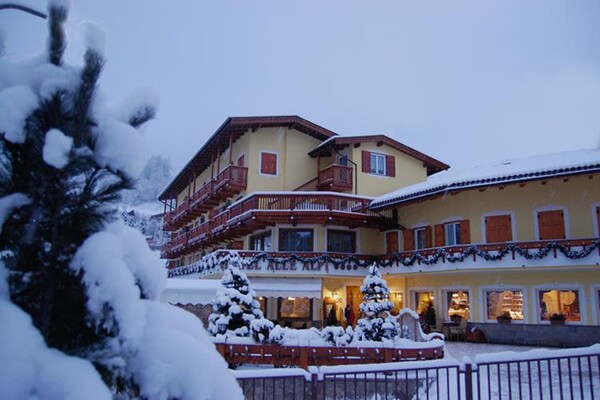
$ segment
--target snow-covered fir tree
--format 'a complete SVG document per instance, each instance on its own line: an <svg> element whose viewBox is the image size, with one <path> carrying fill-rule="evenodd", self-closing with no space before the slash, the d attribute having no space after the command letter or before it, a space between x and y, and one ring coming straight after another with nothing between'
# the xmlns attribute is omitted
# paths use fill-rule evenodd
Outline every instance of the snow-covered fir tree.
<svg viewBox="0 0 600 400"><path fill-rule="evenodd" d="M365 278L361 287L361 291L363 299L360 305L360 309L362 317L357 321L359 334L366 340L379 341L386 337L391 338L398 335L399 331L399 327L396 319L391 316L390 312L393 308L393 304L389 299L390 292L386 282L382 277L381 273L375 263L369 267L368 275Z"/></svg>
<svg viewBox="0 0 600 400"><path fill-rule="evenodd" d="M64 25L67 18L68 0L50 0L48 10L49 35L46 54L24 62L0 58L0 251L3 259L0 263L0 386L4 399L39 398L70 398L103 399L112 398L241 398L241 391L196 318L184 311L156 301L167 281L163 263L149 249L142 235L121 223L115 204L122 190L129 188L144 166L143 141L139 128L154 117L156 109L155 95L138 96L114 109L107 107L98 94L98 80L105 60L103 52L105 34L101 28L90 22L81 25L86 47L83 67L69 66L63 60L66 43Z"/></svg>
<svg viewBox="0 0 600 400"><path fill-rule="evenodd" d="M232 252L226 269L221 281L224 288L218 292L213 304L213 312L209 317L208 331L214 336L221 335L243 337L253 336L259 342L265 341L269 336L269 332L273 327L273 323L265 318L260 308L260 304L256 298L256 292L251 289L249 281L245 273L240 270L241 261L237 253Z"/></svg>

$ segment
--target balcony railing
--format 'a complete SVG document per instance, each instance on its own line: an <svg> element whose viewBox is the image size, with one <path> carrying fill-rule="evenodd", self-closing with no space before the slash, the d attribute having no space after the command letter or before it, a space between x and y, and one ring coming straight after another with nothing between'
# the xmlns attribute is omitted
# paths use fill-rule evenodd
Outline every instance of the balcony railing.
<svg viewBox="0 0 600 400"><path fill-rule="evenodd" d="M393 221L372 213L367 209L371 199L349 195L319 192L288 192L286 193L256 193L236 202L225 210L213 216L210 220L179 236L187 235L187 239L180 239L179 243L184 240L183 246L176 246L169 243L163 247L163 257L169 258L194 249L232 239L242 236L263 227L280 223L290 223L294 225L299 223L340 225L354 228L360 226L378 227L392 229Z"/></svg>
<svg viewBox="0 0 600 400"><path fill-rule="evenodd" d="M337 192L350 191L353 189L353 169L352 167L337 165L331 165L318 172L318 177L317 188L320 190L339 191Z"/></svg>
<svg viewBox="0 0 600 400"><path fill-rule="evenodd" d="M208 211L220 202L229 197L246 189L247 185L247 167L231 165L218 174L216 178L205 184L173 211L166 214L165 218L164 229L170 231L179 229L195 218Z"/></svg>

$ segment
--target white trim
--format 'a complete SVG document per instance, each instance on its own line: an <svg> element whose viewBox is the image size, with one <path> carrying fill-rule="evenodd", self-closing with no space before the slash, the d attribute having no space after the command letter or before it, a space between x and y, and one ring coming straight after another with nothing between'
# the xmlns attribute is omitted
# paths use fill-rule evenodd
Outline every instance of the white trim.
<svg viewBox="0 0 600 400"><path fill-rule="evenodd" d="M258 173L260 176L271 177L278 177L279 169L279 152L267 150L260 150L259 164ZM263 152L265 154L271 154L276 155L276 161L275 165L276 169L275 170L275 174L267 174L262 172L262 156Z"/></svg>
<svg viewBox="0 0 600 400"><path fill-rule="evenodd" d="M420 231L424 231L425 233L425 240L427 237L426 233L427 231L427 226L423 226L425 227L414 228L413 231L413 248L415 251L430 248L426 242L424 247L419 247L418 244L418 234L416 234Z"/></svg>
<svg viewBox="0 0 600 400"><path fill-rule="evenodd" d="M388 177L387 172L387 158L388 154L382 153L380 152L368 151L369 153L370 160L369 166L370 164L370 170L368 173L371 175L379 177ZM382 156L383 158L383 174L375 173L377 172L372 172L373 168L373 165L371 157L373 155L378 156Z"/></svg>
<svg viewBox="0 0 600 400"><path fill-rule="evenodd" d="M495 285L490 285L480 286L479 291L480 301L478 301L480 310L480 321L485 322L496 322L496 320L488 319L487 316L487 300L486 291L503 291L507 290L512 291L521 291L523 295L523 302L522 306L523 320L514 320L513 323L526 323L530 322L529 307L527 287L526 286L497 284Z"/></svg>
<svg viewBox="0 0 600 400"><path fill-rule="evenodd" d="M600 202L596 202L591 204L592 217L593 227L593 232L595 237L600 237L600 228L598 225L598 219L596 211L597 208L600 208Z"/></svg>
<svg viewBox="0 0 600 400"><path fill-rule="evenodd" d="M587 325L587 305L584 286L579 284L558 283L550 284L536 285L532 287L533 305L534 314L532 319L532 323L541 324L550 324L550 321L542 321L539 315L539 311L541 306L539 303L539 291L544 290L570 290L578 292L579 303L580 321L566 321L567 324L580 325Z"/></svg>
<svg viewBox="0 0 600 400"><path fill-rule="evenodd" d="M452 217L446 218L440 221L439 224L445 225L445 224L457 222L463 222L461 221L466 220L469 218L455 216L457 217Z"/></svg>
<svg viewBox="0 0 600 400"><path fill-rule="evenodd" d="M482 243L487 243L486 230L486 226L485 221L486 217L497 216L509 215L511 220L512 243L518 241L517 237L516 220L516 214L514 211L504 210L498 210L482 214L481 221Z"/></svg>
<svg viewBox="0 0 600 400"><path fill-rule="evenodd" d="M559 210L563 212L563 216L565 233L565 239L571 239L570 230L570 226L568 208L565 206L556 206L550 205L534 209L533 212L534 234L535 240L540 240L539 229L538 216L539 212L552 211L559 211Z"/></svg>

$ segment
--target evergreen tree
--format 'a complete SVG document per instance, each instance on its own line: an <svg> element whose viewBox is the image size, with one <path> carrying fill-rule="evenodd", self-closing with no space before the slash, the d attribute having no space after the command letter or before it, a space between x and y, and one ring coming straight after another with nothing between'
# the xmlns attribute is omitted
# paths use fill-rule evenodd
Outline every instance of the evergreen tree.
<svg viewBox="0 0 600 400"><path fill-rule="evenodd" d="M395 318L390 315L390 312L393 308L393 303L389 301L390 292L386 282L383 278L375 262L369 269L368 274L365 278L361 287L361 292L363 296L363 300L360 305L360 310L363 317L358 320L358 327L361 335L367 340L380 341L385 337L391 338L398 335L399 327Z"/></svg>
<svg viewBox="0 0 600 400"><path fill-rule="evenodd" d="M264 317L257 300L255 291L250 288L250 283L245 273L240 270L241 259L234 251L230 256L227 269L221 281L224 288L217 296L213 304L213 312L209 317L208 331L214 336L221 334L228 336L248 337L252 334L259 342L267 339L273 324Z"/></svg>
<svg viewBox="0 0 600 400"><path fill-rule="evenodd" d="M3 259L0 263L0 318L28 314L33 324L32 332L41 334L46 346L59 350L50 352L56 359L69 355L86 365L93 365L113 394L122 398L170 398L199 396L198 384L209 384L224 363L213 348L204 352L203 337L196 334L202 328L173 308L156 302L164 286L166 273L160 261L148 248L142 236L119 223L115 205L123 189L131 188L133 180L141 171L144 161L138 151L143 142L137 129L155 116L154 105L136 102L119 118L96 97L97 83L104 63L103 50L104 32L92 23L83 24L87 47L82 68L65 65L62 58L67 45L63 26L67 17L67 1L50 0L48 17L49 35L46 58L19 62L0 59L0 251ZM186 358L188 353L211 364L211 370L202 371L189 379L179 375L182 364L197 363L193 370L201 370L202 364ZM0 337L17 337L14 324L0 324ZM15 385L30 385L28 396L38 397L46 395L35 391L36 378ZM166 365L175 370L168 383L160 382ZM177 360L163 356L166 349L179 352ZM174 335L182 339L180 348L166 340ZM233 398L240 395L231 376L228 385L234 389ZM210 387L214 396L228 388ZM70 397L67 390L53 397ZM8 360L0 360L0 368L13 368L4 364ZM90 398L97 398L97 393L90 393Z"/></svg>

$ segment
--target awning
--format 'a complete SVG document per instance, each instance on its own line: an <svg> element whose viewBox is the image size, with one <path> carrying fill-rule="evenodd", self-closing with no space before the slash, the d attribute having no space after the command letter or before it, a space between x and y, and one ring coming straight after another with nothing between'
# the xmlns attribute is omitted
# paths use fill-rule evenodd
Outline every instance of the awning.
<svg viewBox="0 0 600 400"><path fill-rule="evenodd" d="M217 291L222 288L220 279L199 279L169 278L166 287L161 296L161 301L173 304L209 304L215 299ZM257 292L257 296L270 297L303 297L320 299L322 292L322 283L321 279L315 279L305 278L297 279L291 278L287 279L277 278L273 279L267 278L250 278L250 287Z"/></svg>
<svg viewBox="0 0 600 400"><path fill-rule="evenodd" d="M281 278L269 279L271 278L254 278L250 280L251 288L255 290L258 296L271 297L294 297L321 298L322 292L322 280L318 279L302 278L298 279L292 278L285 279Z"/></svg>

